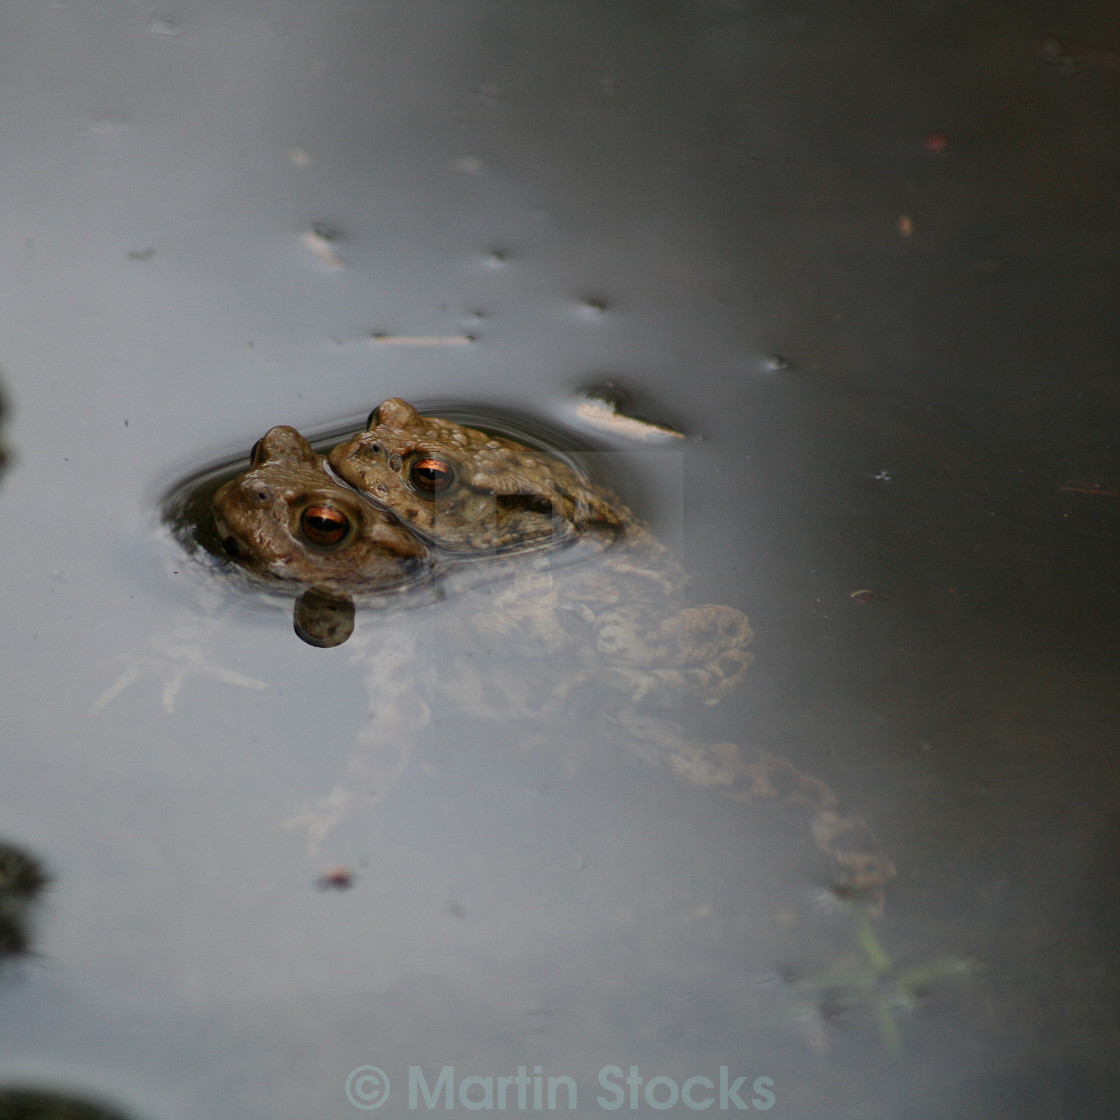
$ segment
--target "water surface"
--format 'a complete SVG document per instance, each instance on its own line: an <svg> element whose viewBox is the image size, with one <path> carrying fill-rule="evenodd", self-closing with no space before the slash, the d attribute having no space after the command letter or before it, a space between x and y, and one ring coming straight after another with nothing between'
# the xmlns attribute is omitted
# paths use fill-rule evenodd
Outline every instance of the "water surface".
<svg viewBox="0 0 1120 1120"><path fill-rule="evenodd" d="M10 462L3 480L3 838L35 853L55 879L35 915L37 955L9 968L0 993L0 1078L96 1096L148 1117L353 1115L343 1084L358 1065L384 1068L400 1114L409 1065L495 1077L525 1067L577 1079L580 1114L599 1115L597 1073L608 1064L676 1080L731 1071L774 1079L777 1116L1103 1115L1116 1106L1116 497L1063 485L1116 485L1115 41L1099 5L870 5L840 14L821 4L481 4L196 4L180 12L23 5L6 12L3 360ZM633 390L632 410L685 432L685 445L640 451L585 432L638 510L679 542L699 600L732 604L752 616L758 661L740 692L718 708L685 713L696 735L759 744L818 776L873 825L900 872L874 933L890 965L872 988L846 990L808 982L868 955L798 817L772 807L749 814L607 750L541 749L441 716L408 776L378 812L350 823L316 859L281 825L289 807L329 787L366 712L361 678L346 653L298 644L283 611L238 603L211 651L222 666L268 684L261 690L190 678L169 715L152 680L91 711L128 656L196 615L201 577L159 527L159 497L192 469L241 454L273 423L321 433L392 395L510 409L570 428L577 388L610 379ZM948 959L983 962L984 971L930 983L891 1048L873 1004L907 968ZM316 889L331 863L354 869L349 891ZM338 265L303 238L319 222Z"/></svg>

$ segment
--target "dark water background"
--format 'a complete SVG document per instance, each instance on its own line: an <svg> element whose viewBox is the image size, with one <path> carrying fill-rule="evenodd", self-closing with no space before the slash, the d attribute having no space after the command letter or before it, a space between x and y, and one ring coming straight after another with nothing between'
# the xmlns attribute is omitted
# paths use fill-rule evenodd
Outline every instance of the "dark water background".
<svg viewBox="0 0 1120 1120"><path fill-rule="evenodd" d="M37 953L0 976L0 1079L96 1093L151 1118L354 1116L343 1086L355 1066L380 1065L394 1084L384 1115L403 1115L408 1066L493 1077L525 1066L577 1079L581 1114L598 1115L596 1075L605 1064L667 1077L770 1076L776 1117L1105 1116L1117 1108L1118 496L1062 488L1120 487L1116 243L1120 25L1114 4L534 3L326 3L6 5L0 42L3 276L0 340L10 461L2 486L2 835L40 857L56 880L37 911ZM680 542L700 601L730 603L751 615L758 663L734 698L688 718L697 735L763 745L826 781L873 826L900 872L874 933L894 971L951 957L984 970L931 983L911 1014L891 1004L902 1047L893 1053L869 999L796 985L865 952L800 821L773 808L749 814L610 752L531 749L438 712L418 763L378 813L348 825L314 861L280 825L290 806L329 787L366 712L361 676L345 651L301 647L282 612L241 603L203 652L214 662L269 684L261 691L192 677L167 715L155 679L138 682L95 715L92 705L145 643L198 617L201 579L156 527L159 495L190 470L241 452L276 422L319 431L392 395L509 408L572 428L577 389L610 379L632 390L633 409L690 437L662 451L599 438L639 510ZM372 342L373 333L413 337L474 336L472 345L408 346ZM316 891L315 878L336 861L358 875L349 892ZM337 232L331 268L300 237L317 222Z"/></svg>

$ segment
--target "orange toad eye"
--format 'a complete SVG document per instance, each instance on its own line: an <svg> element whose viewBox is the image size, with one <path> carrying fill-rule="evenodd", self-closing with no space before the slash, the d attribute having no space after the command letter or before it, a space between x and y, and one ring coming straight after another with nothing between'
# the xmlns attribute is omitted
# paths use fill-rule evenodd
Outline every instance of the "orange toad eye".
<svg viewBox="0 0 1120 1120"><path fill-rule="evenodd" d="M437 493L447 489L454 480L454 472L451 466L445 461L437 458L428 457L419 459L411 465L410 476L412 484L418 490L430 493Z"/></svg>
<svg viewBox="0 0 1120 1120"><path fill-rule="evenodd" d="M342 512L328 505L313 505L304 510L300 518L300 526L304 534L311 543L326 546L338 544L346 535L349 529L349 520Z"/></svg>

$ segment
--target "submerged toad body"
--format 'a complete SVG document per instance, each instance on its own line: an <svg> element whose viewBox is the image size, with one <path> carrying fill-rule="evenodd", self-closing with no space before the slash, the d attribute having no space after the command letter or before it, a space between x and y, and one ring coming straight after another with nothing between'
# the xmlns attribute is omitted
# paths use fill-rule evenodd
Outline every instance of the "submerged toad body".
<svg viewBox="0 0 1120 1120"><path fill-rule="evenodd" d="M293 818L315 846L350 812L385 795L403 771L428 718L427 700L439 700L471 716L508 721L521 717L538 722L576 712L594 715L621 746L691 782L742 799L773 799L807 808L816 845L830 858L837 883L851 891L876 894L894 873L862 820L841 815L830 789L772 754L727 743L707 744L690 739L663 711L687 697L715 704L741 681L751 661L747 616L729 605L682 606L687 579L679 565L621 501L558 456L445 419L426 416L395 398L375 409L367 429L334 449L329 460L338 478L293 428L274 428L255 446L250 469L221 488L211 502L215 534L229 558L255 576L304 590L296 609L297 632L316 645L336 644L350 637L350 625L318 621L316 603L337 611L338 604L428 575L439 580L444 600L436 611L418 607L382 614L354 640L355 654L366 670L371 712L337 786Z"/></svg>

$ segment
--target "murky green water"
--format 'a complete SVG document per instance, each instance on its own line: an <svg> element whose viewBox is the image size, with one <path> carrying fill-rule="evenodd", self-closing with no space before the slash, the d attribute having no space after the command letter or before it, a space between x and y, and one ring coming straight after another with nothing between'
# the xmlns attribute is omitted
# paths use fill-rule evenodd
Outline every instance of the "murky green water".
<svg viewBox="0 0 1120 1120"><path fill-rule="evenodd" d="M523 1066L529 1112L537 1078L572 1078L579 1115L740 1111L729 1087L740 1075L746 1109L783 1117L1102 1116L1120 1099L1116 1076L1117 523L1115 262L1116 41L1101 5L823 7L700 1L656 5L425 3L197 4L173 11L18 5L5 11L2 365L8 462L3 484L0 838L34 854L53 878L27 917L35 954L5 961L0 979L0 1084L65 1091L143 1117L355 1116L345 1090L351 1070L376 1065L393 1086L383 1115L407 1114L410 1066L431 1086L454 1066L454 1109L467 1111ZM751 615L757 662L733 698L682 714L690 735L765 748L821 779L872 826L900 873L870 927L827 891L829 869L794 811L727 804L613 749L593 722L498 727L437 708L410 770L379 808L341 826L315 858L283 824L292 807L329 789L368 713L361 671L347 651L299 644L286 609L218 594L223 621L198 647L210 663L267 687L189 676L168 714L153 676L93 709L136 652L202 618L206 576L159 527L159 499L192 470L241 455L273 423L318 434L353 423L387 395L523 414L571 432L689 566L697 601L727 603ZM581 425L577 390L613 379L632 391L631 411L685 432L684 446L640 447ZM365 1105L377 1086L356 1074L350 1090ZM337 864L353 881L320 888Z"/></svg>

